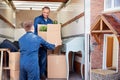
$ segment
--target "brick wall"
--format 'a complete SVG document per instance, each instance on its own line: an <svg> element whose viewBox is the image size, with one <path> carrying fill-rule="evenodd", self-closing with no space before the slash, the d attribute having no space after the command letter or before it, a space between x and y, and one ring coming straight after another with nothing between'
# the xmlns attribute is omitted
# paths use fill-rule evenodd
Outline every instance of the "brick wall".
<svg viewBox="0 0 120 80"><path fill-rule="evenodd" d="M102 45L96 45L95 44L94 49L91 54L91 67L94 68L102 68L102 55L103 57L102 46L104 45L100 44ZM104 0L98 0L100 1L96 0L91 0L91 24L95 21L96 17L101 14L101 13L104 9ZM91 44L96 43L95 39L92 37L91 38ZM103 37L101 34L100 38L101 36L101 43L103 43Z"/></svg>
<svg viewBox="0 0 120 80"><path fill-rule="evenodd" d="M93 36L91 39L92 44L93 48L93 51L91 53L91 65L92 69L101 68L102 68L102 64L103 52L103 34L101 34L100 37L101 41L100 39L101 44L96 43L96 42ZM98 45L93 45L96 44Z"/></svg>
<svg viewBox="0 0 120 80"><path fill-rule="evenodd" d="M98 0L100 1L96 0L91 0L91 24L92 24L97 16L101 14L101 13L104 9L104 0Z"/></svg>
<svg viewBox="0 0 120 80"><path fill-rule="evenodd" d="M95 68L93 69L98 68L102 68L102 62L103 58L102 60L103 56L103 35L100 36L101 40L101 45L91 45L95 47L94 48L92 52L91 53L91 67L92 69ZM91 23L92 25L98 15L102 14L102 13L104 9L104 0L98 0L100 1L96 0L91 0ZM112 12L110 13L105 13L108 14L113 14L119 18L120 20L120 12ZM96 43L95 39L93 39L95 38L91 36L91 44L92 44ZM118 67L119 65L119 72L120 70L120 49L119 52L119 62Z"/></svg>

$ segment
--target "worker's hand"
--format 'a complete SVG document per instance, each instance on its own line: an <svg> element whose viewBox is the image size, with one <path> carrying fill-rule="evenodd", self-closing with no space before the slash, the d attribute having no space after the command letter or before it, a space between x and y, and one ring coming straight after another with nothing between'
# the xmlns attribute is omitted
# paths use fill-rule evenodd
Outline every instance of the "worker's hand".
<svg viewBox="0 0 120 80"><path fill-rule="evenodd" d="M59 45L55 44L55 48L56 47Z"/></svg>

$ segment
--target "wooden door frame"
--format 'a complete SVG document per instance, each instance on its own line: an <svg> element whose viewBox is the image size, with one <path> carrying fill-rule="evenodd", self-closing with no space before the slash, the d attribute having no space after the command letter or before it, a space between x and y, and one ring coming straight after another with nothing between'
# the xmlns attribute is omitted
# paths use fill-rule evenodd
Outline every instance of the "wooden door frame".
<svg viewBox="0 0 120 80"><path fill-rule="evenodd" d="M101 61L103 61L102 65L102 69L106 70L107 68L106 64L107 58L107 53L106 55L107 51L107 37L109 36L114 37L116 35L112 34L104 34L104 38L103 42L104 40L103 45L103 60ZM118 61L119 49L119 44L116 46L118 46L117 57L117 61L116 64L117 62L116 72L118 72Z"/></svg>

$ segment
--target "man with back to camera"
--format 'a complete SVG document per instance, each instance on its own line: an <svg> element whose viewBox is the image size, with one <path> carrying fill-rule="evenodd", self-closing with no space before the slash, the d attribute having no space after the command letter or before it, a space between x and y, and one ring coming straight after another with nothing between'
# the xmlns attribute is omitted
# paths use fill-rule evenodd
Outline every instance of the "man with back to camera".
<svg viewBox="0 0 120 80"><path fill-rule="evenodd" d="M37 32L38 26L38 24L43 24L48 25L46 24L51 24L54 22L48 17L50 13L50 8L49 7L45 7L43 8L42 9L42 15L39 16L34 19L34 25L35 31L34 32L37 36L38 34L38 30ZM40 55L39 56L39 64L40 68L41 72L40 70L40 75L43 80L46 78L45 72L46 70L47 56L47 49L43 47L40 47L39 50Z"/></svg>
<svg viewBox="0 0 120 80"><path fill-rule="evenodd" d="M55 45L49 43L45 41L45 40L38 36L33 33L34 32L34 28L32 22L28 21L30 22L24 22L22 25L26 32L26 34L25 34L19 39L20 53L20 80L40 80L40 74L39 76L40 72L38 71L40 71L39 67L38 58L38 54L39 48L41 45L47 48L48 49L53 50L55 47Z"/></svg>

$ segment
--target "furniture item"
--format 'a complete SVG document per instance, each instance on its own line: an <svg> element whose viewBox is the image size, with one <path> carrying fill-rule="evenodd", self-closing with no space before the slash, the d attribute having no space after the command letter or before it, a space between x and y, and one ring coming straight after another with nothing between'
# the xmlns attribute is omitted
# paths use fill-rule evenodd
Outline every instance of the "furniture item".
<svg viewBox="0 0 120 80"><path fill-rule="evenodd" d="M66 56L67 70L67 80L69 80L69 61L68 56L69 58L69 52L72 51L73 52L72 61L72 70L75 70L73 68L74 56L74 52L76 52L81 51L82 55L82 59L80 59L81 65L81 70L80 68L81 72L82 80L83 78L83 69L82 71L83 67L84 63L85 65L84 61L85 57L84 59L84 37L73 37L75 38L64 39L63 42L63 46L62 51L65 52L66 52Z"/></svg>
<svg viewBox="0 0 120 80"><path fill-rule="evenodd" d="M0 80L2 80L4 78L4 80L8 80L7 79L6 75L7 77L7 71L6 70L9 70L9 67L7 67L7 60L6 62L7 58L6 57L7 53L11 52L8 50L10 49L0 49L0 54L1 52L0 57ZM5 71L4 75L5 75L4 77L2 71L3 72L4 69ZM9 55L9 54L8 53L8 55ZM4 62L3 61L4 59ZM3 65L4 64L4 67Z"/></svg>

